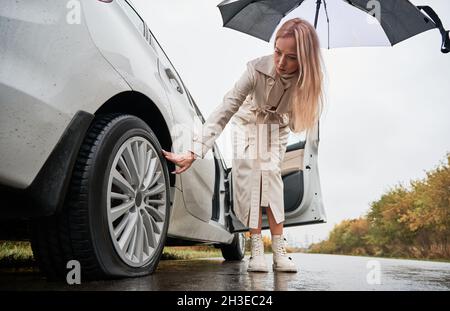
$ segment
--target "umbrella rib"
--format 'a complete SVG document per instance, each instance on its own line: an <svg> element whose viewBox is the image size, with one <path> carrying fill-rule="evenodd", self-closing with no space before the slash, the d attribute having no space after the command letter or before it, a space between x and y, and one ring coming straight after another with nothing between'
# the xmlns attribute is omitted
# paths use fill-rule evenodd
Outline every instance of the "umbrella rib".
<svg viewBox="0 0 450 311"><path fill-rule="evenodd" d="M330 49L330 26L328 13L327 9L327 5L326 0L322 0L324 1L324 8L326 16L327 22L327 37L328 49Z"/></svg>
<svg viewBox="0 0 450 311"><path fill-rule="evenodd" d="M226 27L226 24L230 22L239 12L245 8L250 4L254 2L255 1L251 1L251 2L247 4L240 10L236 10L236 11L227 21L223 20L223 27ZM219 3L217 6L219 9L219 11L222 3ZM225 6L224 4L223 6Z"/></svg>

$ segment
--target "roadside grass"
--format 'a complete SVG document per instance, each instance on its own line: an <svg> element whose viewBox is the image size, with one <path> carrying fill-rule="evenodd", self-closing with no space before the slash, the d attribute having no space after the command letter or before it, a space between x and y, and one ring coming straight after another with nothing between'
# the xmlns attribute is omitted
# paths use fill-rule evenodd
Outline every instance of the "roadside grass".
<svg viewBox="0 0 450 311"><path fill-rule="evenodd" d="M33 256L30 242L18 241L0 241L0 268L8 268L31 267L36 266L36 262ZM222 256L220 249L215 248L212 246L196 246L184 247L172 246L170 247L165 247L162 255L161 260L186 260L199 258L220 257Z"/></svg>
<svg viewBox="0 0 450 311"><path fill-rule="evenodd" d="M32 267L36 265L31 248L30 242L6 241L0 241L0 268L13 268L28 267Z"/></svg>
<svg viewBox="0 0 450 311"><path fill-rule="evenodd" d="M222 257L221 250L213 246L209 246L205 245L206 246L175 246L165 247L161 259L164 260L185 260L201 258L218 257Z"/></svg>

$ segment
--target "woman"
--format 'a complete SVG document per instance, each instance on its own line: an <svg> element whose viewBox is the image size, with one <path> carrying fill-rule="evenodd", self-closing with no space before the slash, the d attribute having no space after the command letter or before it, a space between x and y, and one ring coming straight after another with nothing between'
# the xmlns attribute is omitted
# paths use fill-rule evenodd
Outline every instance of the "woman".
<svg viewBox="0 0 450 311"><path fill-rule="evenodd" d="M233 170L233 207L237 218L250 228L251 238L251 254L247 271L269 272L264 257L264 249L261 234L262 213L261 206L266 208L272 238L273 264L274 271L298 272L295 263L286 254L283 233L284 210L283 183L281 176L281 163L285 154L289 130L297 133L311 130L318 121L322 110L322 61L317 33L310 23L297 17L285 22L276 33L273 53L247 62L247 69L231 90L224 96L223 103L214 110L203 125L200 134L195 134L192 141L192 147L187 154L176 154L163 151L167 159L173 162L179 167L173 173L179 174L187 170L197 157L203 158L232 116L234 125L246 134L237 138L239 143L234 145ZM237 156L237 146L241 147L241 154Z"/></svg>

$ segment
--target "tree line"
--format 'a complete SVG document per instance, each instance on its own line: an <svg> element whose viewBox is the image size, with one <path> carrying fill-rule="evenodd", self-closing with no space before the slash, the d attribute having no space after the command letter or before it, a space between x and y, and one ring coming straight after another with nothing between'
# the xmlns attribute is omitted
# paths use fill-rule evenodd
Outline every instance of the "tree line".
<svg viewBox="0 0 450 311"><path fill-rule="evenodd" d="M376 256L450 260L450 153L446 154L446 163L442 163L435 169L427 172L423 179L411 181L410 185L406 187L400 184L396 185L383 194L380 199L371 203L369 211L361 218L345 220L335 226L329 235L327 240L311 245L309 251L315 253L325 253Z"/></svg>

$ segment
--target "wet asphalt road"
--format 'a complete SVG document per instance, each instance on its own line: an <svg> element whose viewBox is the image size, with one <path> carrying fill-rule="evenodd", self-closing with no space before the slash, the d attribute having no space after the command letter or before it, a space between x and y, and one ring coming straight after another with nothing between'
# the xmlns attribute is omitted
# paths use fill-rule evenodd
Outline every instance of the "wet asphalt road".
<svg viewBox="0 0 450 311"><path fill-rule="evenodd" d="M123 291L132 290L178 290L182 291L201 290L217 290L221 291L246 290L281 290L286 291L311 290L450 290L450 263L349 256L295 253L291 255L299 267L299 273L263 273L247 272L248 255L240 262L227 262L220 258L214 258L191 260L167 260L161 261L155 273L146 277L108 281L83 282L79 285L68 285L64 283L48 282L35 271L22 271L4 270L0 271L0 290L119 290ZM272 265L272 254L266 254L267 264Z"/></svg>

